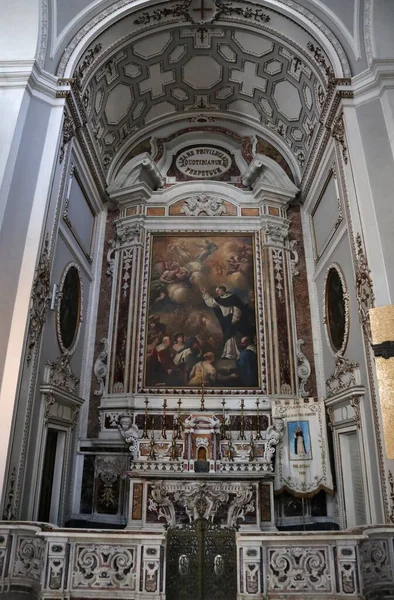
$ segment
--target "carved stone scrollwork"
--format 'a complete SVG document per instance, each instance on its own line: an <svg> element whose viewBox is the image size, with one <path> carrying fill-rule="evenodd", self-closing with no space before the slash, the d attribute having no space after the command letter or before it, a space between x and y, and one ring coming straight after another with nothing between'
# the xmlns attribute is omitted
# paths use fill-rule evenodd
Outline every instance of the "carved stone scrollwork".
<svg viewBox="0 0 394 600"><path fill-rule="evenodd" d="M45 394L45 401L44 420L44 424L48 423L50 417L51 409L56 400L55 396L53 394L47 393L49 394Z"/></svg>
<svg viewBox="0 0 394 600"><path fill-rule="evenodd" d="M115 265L115 256L116 244L115 240L110 239L108 243L109 248L107 252L107 267L106 274L111 277L113 277L114 273Z"/></svg>
<svg viewBox="0 0 394 600"><path fill-rule="evenodd" d="M101 478L105 486L111 487L118 477L124 477L128 464L127 457L119 456L97 456L95 464L95 476Z"/></svg>
<svg viewBox="0 0 394 600"><path fill-rule="evenodd" d="M269 590L272 591L316 592L330 592L332 584L331 582L330 565L327 547L305 547L288 547L284 548L270 549L268 561L269 567Z"/></svg>
<svg viewBox="0 0 394 600"><path fill-rule="evenodd" d="M184 507L191 523L198 518L204 518L212 521L221 504L227 504L227 526L235 526L239 520L244 520L247 514L254 511L255 505L253 485L245 483L195 483L185 484L160 481L152 486L151 495L149 499L148 510L157 513L158 519L162 519L169 525L175 525L176 517L174 502Z"/></svg>
<svg viewBox="0 0 394 600"><path fill-rule="evenodd" d="M3 514L3 520L11 521L16 519L14 512L15 489L16 473L16 469L17 468L13 467L8 484L8 493L7 493L5 506Z"/></svg>
<svg viewBox="0 0 394 600"><path fill-rule="evenodd" d="M350 403L354 410L356 423L358 429L359 427L360 430L362 421L361 418L361 410L360 405L361 401L360 397L355 396L357 397L351 398Z"/></svg>
<svg viewBox="0 0 394 600"><path fill-rule="evenodd" d="M338 141L341 147L343 159L346 165L348 162L348 152L345 135L345 129L344 125L343 114L341 114L336 120L333 126L332 133L333 138Z"/></svg>
<svg viewBox="0 0 394 600"><path fill-rule="evenodd" d="M390 488L390 512L389 516L390 520L394 523L394 477L392 471L388 470L388 480Z"/></svg>
<svg viewBox="0 0 394 600"><path fill-rule="evenodd" d="M73 373L70 364L70 354L66 352L55 361L49 361L45 364L49 367L48 378L48 383L61 388L74 395L78 395L79 379Z"/></svg>
<svg viewBox="0 0 394 600"><path fill-rule="evenodd" d="M62 142L60 150L59 159L60 164L64 161L65 151L66 147L71 140L75 134L75 127L72 118L67 111L64 111L64 118L62 132Z"/></svg>
<svg viewBox="0 0 394 600"><path fill-rule="evenodd" d="M309 361L303 352L301 348L304 343L304 339L298 339L297 342L297 348L296 350L297 354L297 358L299 363L297 367L297 373L299 380L299 395L302 397L307 397L309 394L306 388L307 383L309 378L311 374L311 366Z"/></svg>
<svg viewBox="0 0 394 600"><path fill-rule="evenodd" d="M299 261L299 255L297 251L296 252L295 247L298 243L297 240L292 240L289 242L290 256L290 261L291 271L292 277L295 277L300 274L297 268Z"/></svg>
<svg viewBox="0 0 394 600"><path fill-rule="evenodd" d="M108 341L105 337L100 340L100 343L103 347L102 351L99 354L95 362L93 370L94 374L99 385L99 389L94 391L94 396L100 396L104 393L105 387L106 378L108 371L107 361L108 353Z"/></svg>
<svg viewBox="0 0 394 600"><path fill-rule="evenodd" d="M39 262L35 274L32 290L30 305L30 316L28 338L28 345L27 364L31 361L33 350L40 338L46 317L50 293L50 269L51 265L48 248L49 244L48 238L46 238Z"/></svg>
<svg viewBox="0 0 394 600"><path fill-rule="evenodd" d="M18 540L12 573L16 577L20 577L40 582L42 572L43 572L45 548L45 541L36 537L20 537Z"/></svg>
<svg viewBox="0 0 394 600"><path fill-rule="evenodd" d="M355 362L350 361L337 353L335 360L335 367L334 372L326 381L326 392L328 397L332 396L339 393L347 390L352 387L357 385L358 383L357 379L359 375L358 370L359 364Z"/></svg>
<svg viewBox="0 0 394 600"><path fill-rule="evenodd" d="M75 565L72 577L72 586L77 589L81 595L86 590L97 590L108 593L111 589L119 593L119 589L123 590L127 594L131 590L136 590L137 552L137 548L132 546L88 543L90 544L79 544L76 551L75 560Z"/></svg>
<svg viewBox="0 0 394 600"><path fill-rule="evenodd" d="M364 333L370 342L372 339L370 324L369 310L374 307L374 299L373 284L370 272L364 250L360 234L358 233L356 237L357 256L356 263L356 284L358 307L360 321L363 328Z"/></svg>
<svg viewBox="0 0 394 600"><path fill-rule="evenodd" d="M388 546L388 540L373 540L364 542L361 546L361 567L363 575L363 582L365 587L374 586L378 581L380 584L388 582L392 584L392 574L390 562L390 552Z"/></svg>
<svg viewBox="0 0 394 600"><path fill-rule="evenodd" d="M225 215L227 211L224 205L224 200L204 194L200 194L186 199L185 200L181 209L180 213L189 216L198 216L202 215L207 216L218 216Z"/></svg>

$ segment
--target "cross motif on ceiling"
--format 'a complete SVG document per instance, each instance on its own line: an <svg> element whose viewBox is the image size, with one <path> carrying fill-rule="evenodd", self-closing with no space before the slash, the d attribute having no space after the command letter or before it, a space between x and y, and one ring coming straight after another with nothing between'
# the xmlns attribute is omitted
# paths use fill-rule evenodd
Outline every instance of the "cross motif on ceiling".
<svg viewBox="0 0 394 600"><path fill-rule="evenodd" d="M211 14L208 14L213 12L212 4L212 0L199 0L199 4L196 6L197 7L192 9L194 13L199 13L199 20L201 21L205 21L210 15Z"/></svg>
<svg viewBox="0 0 394 600"><path fill-rule="evenodd" d="M230 80L241 84L241 92L244 94L252 97L256 88L262 91L266 90L267 83L266 79L262 77L257 75L258 64L249 61L245 61L244 68L243 70L233 69L232 68Z"/></svg>

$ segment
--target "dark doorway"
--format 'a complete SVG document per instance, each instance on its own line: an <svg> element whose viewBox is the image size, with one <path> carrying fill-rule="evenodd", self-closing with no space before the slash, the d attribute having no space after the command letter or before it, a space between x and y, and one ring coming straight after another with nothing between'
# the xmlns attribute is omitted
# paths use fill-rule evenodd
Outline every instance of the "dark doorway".
<svg viewBox="0 0 394 600"><path fill-rule="evenodd" d="M53 429L48 429L46 443L43 468L41 489L38 516L38 521L49 522L50 518L51 503L55 465L58 437L58 432Z"/></svg>
<svg viewBox="0 0 394 600"><path fill-rule="evenodd" d="M237 593L236 550L235 529L215 525L204 519L198 519L191 524L184 526L174 526L169 528L167 534L167 555L166 596L172 600L235 600Z"/></svg>

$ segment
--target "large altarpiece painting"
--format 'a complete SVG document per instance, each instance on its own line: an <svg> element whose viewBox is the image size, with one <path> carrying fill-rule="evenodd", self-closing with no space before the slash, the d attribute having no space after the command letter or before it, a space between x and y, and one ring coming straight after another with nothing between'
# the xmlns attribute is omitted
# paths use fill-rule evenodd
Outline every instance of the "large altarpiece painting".
<svg viewBox="0 0 394 600"><path fill-rule="evenodd" d="M255 282L255 268L256 264L254 236L250 234L208 234L157 234L152 236L145 343L145 387L152 389L206 388L257 389L260 385L259 351L256 327Z"/></svg>

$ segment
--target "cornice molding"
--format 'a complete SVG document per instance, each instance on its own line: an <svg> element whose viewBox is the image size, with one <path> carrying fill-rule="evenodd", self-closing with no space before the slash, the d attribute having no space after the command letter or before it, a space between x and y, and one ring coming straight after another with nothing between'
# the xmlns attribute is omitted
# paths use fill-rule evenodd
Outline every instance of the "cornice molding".
<svg viewBox="0 0 394 600"><path fill-rule="evenodd" d="M45 101L57 105L61 105L64 103L58 99L62 97L59 93L59 89L58 78L43 70L36 61L28 60L20 60L18 61L0 61L0 88L17 89L27 89L31 95L39 97Z"/></svg>

